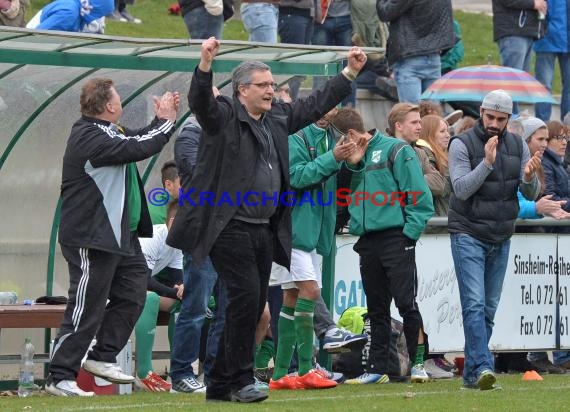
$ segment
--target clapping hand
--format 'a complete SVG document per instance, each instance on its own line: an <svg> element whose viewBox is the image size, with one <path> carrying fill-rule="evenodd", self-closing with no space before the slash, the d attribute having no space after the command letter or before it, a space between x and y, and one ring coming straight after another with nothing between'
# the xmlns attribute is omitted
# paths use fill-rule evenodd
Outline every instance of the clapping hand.
<svg viewBox="0 0 570 412"><path fill-rule="evenodd" d="M178 92L165 92L160 98L155 96L153 97L154 103L154 109L156 116L160 119L166 119L174 122L176 121L177 113L180 103L180 96Z"/></svg>
<svg viewBox="0 0 570 412"><path fill-rule="evenodd" d="M496 135L492 137L486 142L486 143L484 147L485 155L484 161L487 166L489 167L493 166L494 163L496 158L496 153L498 142L498 136Z"/></svg>
<svg viewBox="0 0 570 412"><path fill-rule="evenodd" d="M552 200L552 195L548 195L544 196L537 201L535 205L537 213L542 215L551 217L558 220L570 218L570 213L566 212L562 207L567 203L563 200Z"/></svg>
<svg viewBox="0 0 570 412"><path fill-rule="evenodd" d="M536 171L540 168L541 164L541 158L542 154L538 150L530 159L527 163L524 170L524 179L527 183L528 182L532 179Z"/></svg>

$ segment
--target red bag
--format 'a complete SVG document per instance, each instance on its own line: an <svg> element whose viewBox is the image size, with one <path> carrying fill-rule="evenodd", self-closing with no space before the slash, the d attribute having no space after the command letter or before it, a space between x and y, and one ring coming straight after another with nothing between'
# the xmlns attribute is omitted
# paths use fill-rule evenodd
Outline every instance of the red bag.
<svg viewBox="0 0 570 412"><path fill-rule="evenodd" d="M171 4L168 9L168 10L170 14L179 15L181 14L181 8L178 2Z"/></svg>

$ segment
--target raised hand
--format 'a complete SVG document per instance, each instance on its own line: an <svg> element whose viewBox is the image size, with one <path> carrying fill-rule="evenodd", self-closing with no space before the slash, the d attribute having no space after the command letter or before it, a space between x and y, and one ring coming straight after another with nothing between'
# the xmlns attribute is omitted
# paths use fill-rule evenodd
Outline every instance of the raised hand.
<svg viewBox="0 0 570 412"><path fill-rule="evenodd" d="M154 96L154 105L156 116L160 119L166 119L172 121L176 121L177 113L178 108L180 103L180 97L178 93L166 92L159 98Z"/></svg>
<svg viewBox="0 0 570 412"><path fill-rule="evenodd" d="M529 160L526 165L524 171L524 179L527 183L528 182L532 179L536 171L540 168L541 164L541 157L542 155L538 150Z"/></svg>
<svg viewBox="0 0 570 412"><path fill-rule="evenodd" d="M360 71L364 66L367 60L366 54L358 47L352 47L348 53L348 67L350 71L356 75L360 72Z"/></svg>
<svg viewBox="0 0 570 412"><path fill-rule="evenodd" d="M210 72L212 62L219 51L220 41L214 37L210 37L210 38L203 41L201 48L201 59L199 65L199 69L204 72Z"/></svg>
<svg viewBox="0 0 570 412"><path fill-rule="evenodd" d="M498 143L498 136L495 135L489 139L485 145L484 149L485 151L485 157L484 161L487 166L491 166L494 164L496 157L496 151Z"/></svg>

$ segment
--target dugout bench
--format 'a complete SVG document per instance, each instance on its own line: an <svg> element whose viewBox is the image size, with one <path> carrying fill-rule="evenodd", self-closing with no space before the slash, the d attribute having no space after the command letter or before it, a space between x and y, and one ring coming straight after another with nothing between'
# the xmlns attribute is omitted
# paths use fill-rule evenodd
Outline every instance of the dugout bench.
<svg viewBox="0 0 570 412"><path fill-rule="evenodd" d="M55 328L59 328L63 317L66 306L65 304L57 305L35 304L31 305L14 304L12 305L0 305L0 339L2 329L11 328L41 328L46 329ZM13 355L0 355L0 364L9 364L18 363L20 359L20 353ZM158 315L157 320L157 326L167 326L169 322L170 313L161 311ZM34 357L35 362L45 363L49 362L49 353L37 353ZM163 358L163 353L158 353L157 358Z"/></svg>

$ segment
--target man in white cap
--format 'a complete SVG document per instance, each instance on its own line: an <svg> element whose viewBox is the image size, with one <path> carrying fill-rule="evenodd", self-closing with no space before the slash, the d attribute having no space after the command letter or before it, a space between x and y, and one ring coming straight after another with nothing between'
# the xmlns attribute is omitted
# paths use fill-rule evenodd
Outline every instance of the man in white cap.
<svg viewBox="0 0 570 412"><path fill-rule="evenodd" d="M540 166L540 152L531 158L527 144L517 136L507 131L506 126L513 109L512 98L502 90L495 90L485 96L480 109L480 118L472 128L452 139L449 151L449 170L453 191L451 195L448 219L448 226L451 237L451 247L461 300L465 344L465 359L463 382L465 388L485 390L498 389L494 372L494 359L488 347L492 332L494 316L499 302L508 260L510 240L513 233L517 216L517 192L519 188L525 198L535 200L540 192L540 184L535 172Z"/></svg>

